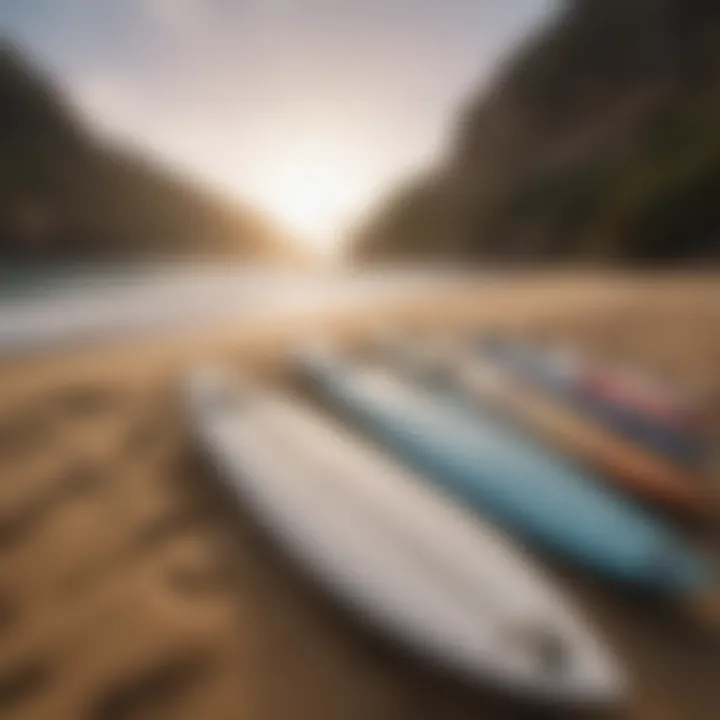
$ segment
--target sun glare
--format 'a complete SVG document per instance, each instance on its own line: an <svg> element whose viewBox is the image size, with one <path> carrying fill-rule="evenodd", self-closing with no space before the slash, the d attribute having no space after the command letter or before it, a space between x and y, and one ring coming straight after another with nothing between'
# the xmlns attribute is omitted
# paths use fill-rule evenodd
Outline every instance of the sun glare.
<svg viewBox="0 0 720 720"><path fill-rule="evenodd" d="M255 169L251 182L246 185L253 200L271 217L299 240L315 251L330 255L340 250L346 241L347 225L366 204L373 191L377 171L366 156L336 139L325 136L312 141L297 142L291 147L275 147L275 152L263 158Z"/></svg>
<svg viewBox="0 0 720 720"><path fill-rule="evenodd" d="M352 189L348 183L348 178L336 169L318 164L309 164L305 166L286 167L278 176L267 201L271 211L279 222L286 226L289 230L298 234L301 240L320 246L337 242L341 233L344 216L352 202Z"/></svg>

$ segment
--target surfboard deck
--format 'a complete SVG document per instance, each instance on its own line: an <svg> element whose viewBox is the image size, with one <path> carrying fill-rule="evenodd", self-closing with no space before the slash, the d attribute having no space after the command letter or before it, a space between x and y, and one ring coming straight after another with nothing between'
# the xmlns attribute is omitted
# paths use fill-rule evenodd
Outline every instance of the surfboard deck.
<svg viewBox="0 0 720 720"><path fill-rule="evenodd" d="M447 668L531 700L556 703L604 705L617 703L624 693L624 681L616 663L589 630L577 612L508 539L488 525L479 521L395 462L330 425L308 409L285 398L257 390L235 397L225 376L192 376L188 390L190 415L197 434L227 486L251 508L266 529L333 594L397 640Z"/></svg>

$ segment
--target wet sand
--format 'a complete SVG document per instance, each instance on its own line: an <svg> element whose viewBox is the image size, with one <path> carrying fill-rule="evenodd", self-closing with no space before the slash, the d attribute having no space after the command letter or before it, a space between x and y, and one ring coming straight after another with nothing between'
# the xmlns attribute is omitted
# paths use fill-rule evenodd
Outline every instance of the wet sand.
<svg viewBox="0 0 720 720"><path fill-rule="evenodd" d="M574 340L599 352L614 353L692 386L704 395L711 431L720 437L720 283L715 279L550 278L511 282L431 300L279 322L238 331L229 327L174 340L138 341L5 363L0 381L0 716L18 720L136 720L147 718L368 720L555 717L554 713L531 710L433 672L367 632L316 590L222 493L202 458L194 450L177 397L177 380L192 363L215 358L281 380L285 349L314 331L326 331L349 343L381 323L397 322L415 328L509 328L540 337ZM720 631L711 632L670 609L549 567L582 603L627 667L633 689L629 705L618 717L631 719L715 720L720 714Z"/></svg>

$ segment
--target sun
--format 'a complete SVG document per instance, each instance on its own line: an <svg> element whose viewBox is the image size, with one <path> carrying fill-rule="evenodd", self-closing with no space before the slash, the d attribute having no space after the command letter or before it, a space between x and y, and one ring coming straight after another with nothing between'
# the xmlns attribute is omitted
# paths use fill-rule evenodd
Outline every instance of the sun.
<svg viewBox="0 0 720 720"><path fill-rule="evenodd" d="M330 245L338 241L338 237L342 235L345 216L352 208L354 199L352 186L344 170L317 161L286 167L278 173L267 201L270 210L277 220L290 231L299 235L302 241L318 246Z"/></svg>
<svg viewBox="0 0 720 720"><path fill-rule="evenodd" d="M263 138L249 146L243 143L231 142L220 143L213 159L216 176L222 187L262 213L295 240L314 253L332 258L341 256L350 239L350 229L356 225L376 196L386 162L386 152L356 124L312 116L313 122L305 121L289 129L287 122L280 123L277 117L270 117L253 135Z"/></svg>
<svg viewBox="0 0 720 720"><path fill-rule="evenodd" d="M333 137L326 133L285 145L277 143L255 168L243 168L251 177L244 182L254 202L283 228L312 250L325 254L335 254L347 241L347 228L356 215L363 209L373 191L376 170L367 156L349 142Z"/></svg>

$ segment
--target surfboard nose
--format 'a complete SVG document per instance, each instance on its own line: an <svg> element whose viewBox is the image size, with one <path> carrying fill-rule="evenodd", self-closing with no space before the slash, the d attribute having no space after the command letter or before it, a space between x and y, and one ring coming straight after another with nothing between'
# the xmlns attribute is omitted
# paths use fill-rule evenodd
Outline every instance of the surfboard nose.
<svg viewBox="0 0 720 720"><path fill-rule="evenodd" d="M520 674L524 675L526 687L529 693L557 699L569 705L595 706L605 708L619 705L625 698L628 689L625 677L615 658L580 626L576 626L570 631L551 622L523 623L503 633L500 642L504 647L507 661Z"/></svg>
<svg viewBox="0 0 720 720"><path fill-rule="evenodd" d="M624 675L620 670L616 662L607 657L601 659L595 658L593 663L587 665L583 672L577 674L576 686L582 689L581 693L582 701L585 706L594 705L605 707L616 707L621 705L625 700L628 694L628 684Z"/></svg>

